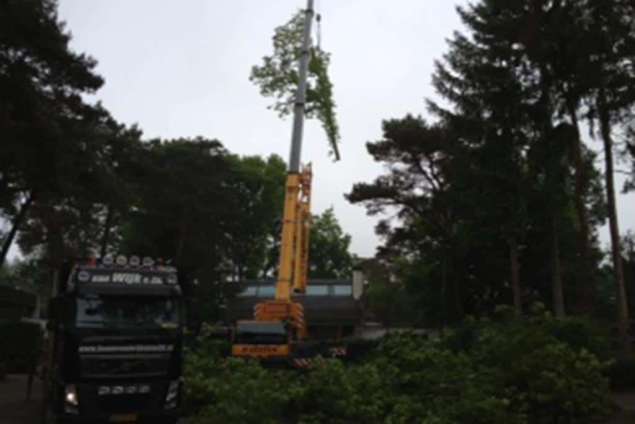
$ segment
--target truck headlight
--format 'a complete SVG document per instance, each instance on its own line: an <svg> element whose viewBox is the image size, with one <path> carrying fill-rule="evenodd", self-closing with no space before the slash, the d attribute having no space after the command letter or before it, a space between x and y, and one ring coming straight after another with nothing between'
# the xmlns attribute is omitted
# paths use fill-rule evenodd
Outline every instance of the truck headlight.
<svg viewBox="0 0 635 424"><path fill-rule="evenodd" d="M64 392L64 409L66 413L77 414L78 412L78 399L77 390L75 385L66 385Z"/></svg>
<svg viewBox="0 0 635 424"><path fill-rule="evenodd" d="M179 392L180 386L180 380L175 380L170 382L166 396L165 403L165 409L172 409L176 408L178 401Z"/></svg>

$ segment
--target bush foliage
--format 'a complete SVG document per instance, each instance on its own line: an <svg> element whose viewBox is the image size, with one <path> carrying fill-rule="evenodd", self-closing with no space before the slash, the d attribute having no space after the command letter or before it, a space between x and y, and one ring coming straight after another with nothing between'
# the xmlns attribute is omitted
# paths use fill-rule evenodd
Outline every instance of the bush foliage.
<svg viewBox="0 0 635 424"><path fill-rule="evenodd" d="M256 362L223 358L217 342L204 343L189 355L186 368L187 406L195 424L234 422L255 423L363 423L488 424L585 423L607 414L610 408L608 382L604 374L609 364L597 357L603 352L605 341L595 333L590 324L580 320L552 320L548 316L529 320L514 320L503 322L473 321L438 339L429 340L413 335L395 335L385 338L363 362L347 364L337 360L326 360L307 372L265 369Z"/></svg>

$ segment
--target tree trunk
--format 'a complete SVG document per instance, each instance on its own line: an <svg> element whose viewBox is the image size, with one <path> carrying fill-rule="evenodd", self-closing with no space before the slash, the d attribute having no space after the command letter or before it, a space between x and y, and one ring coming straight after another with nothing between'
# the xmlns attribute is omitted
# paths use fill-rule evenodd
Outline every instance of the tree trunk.
<svg viewBox="0 0 635 424"><path fill-rule="evenodd" d="M572 124L575 130L575 139L572 148L575 173L575 185L574 200L577 219L579 227L577 236L578 238L578 251L581 263L584 268L581 273L588 277L577 281L575 289L577 293L576 312L582 314L590 314L593 310L594 287L590 263L589 246L589 233L590 235L588 215L584 199L586 188L586 179L584 173L584 166L581 137L575 104L570 99L567 103L568 111Z"/></svg>
<svg viewBox="0 0 635 424"><path fill-rule="evenodd" d="M445 257L442 260L442 267L441 274L442 272L441 281L442 285L441 290L441 301L440 305L442 309L441 312L440 323L441 321L441 330L440 334L442 334L449 321L448 316L448 305L449 303L447 299L447 263Z"/></svg>
<svg viewBox="0 0 635 424"><path fill-rule="evenodd" d="M0 252L0 267L2 267L8 254L10 248L16 235L19 228L22 224L31 205L33 201L33 195L30 193L24 203L22 204L18 213L13 221L11 229L5 240L3 241L2 248Z"/></svg>
<svg viewBox="0 0 635 424"><path fill-rule="evenodd" d="M511 282L513 298L513 302L517 315L522 315L522 306L520 282L519 263L518 247L516 237L509 238L509 253L511 277Z"/></svg>
<svg viewBox="0 0 635 424"><path fill-rule="evenodd" d="M454 322L459 322L463 320L465 316L464 306L463 302L463 298L460 285L455 271L451 275L450 281L452 293L452 299L454 312L455 316Z"/></svg>
<svg viewBox="0 0 635 424"><path fill-rule="evenodd" d="M113 208L108 204L102 239L100 245L100 257L104 257L107 253L107 250L110 239L110 235L111 231L112 223L114 216Z"/></svg>
<svg viewBox="0 0 635 424"><path fill-rule="evenodd" d="M618 310L618 325L620 338L624 349L627 353L631 351L631 346L628 335L629 325L629 315L620 243L620 238L618 220L616 208L616 203L614 181L613 150L613 142L611 132L610 116L606 106L605 95L604 90L600 90L598 101L598 108L601 134L603 139L605 158L605 177L607 202L614 272L614 276L616 283Z"/></svg>
<svg viewBox="0 0 635 424"><path fill-rule="evenodd" d="M552 275L552 294L553 308L555 316L562 319L565 315L563 287L561 272L560 254L559 247L559 228L556 211L552 211L551 242L552 242L551 249Z"/></svg>
<svg viewBox="0 0 635 424"><path fill-rule="evenodd" d="M180 223L178 232L178 236L175 255L175 260L177 264L181 264L182 255L185 246L185 242L187 230L187 226L186 217L185 211L182 211Z"/></svg>

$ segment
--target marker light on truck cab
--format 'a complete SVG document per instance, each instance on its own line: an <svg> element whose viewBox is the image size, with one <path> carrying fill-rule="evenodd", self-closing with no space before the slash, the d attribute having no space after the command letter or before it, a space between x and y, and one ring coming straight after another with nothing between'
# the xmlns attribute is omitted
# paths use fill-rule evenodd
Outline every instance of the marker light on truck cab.
<svg viewBox="0 0 635 424"><path fill-rule="evenodd" d="M123 255L118 255L116 259L116 264L120 266L125 266L127 263L128 262L126 257Z"/></svg>
<svg viewBox="0 0 635 424"><path fill-rule="evenodd" d="M101 261L102 265L108 266L112 266L114 262L114 259L112 255L107 255L103 257Z"/></svg>
<svg viewBox="0 0 635 424"><path fill-rule="evenodd" d="M141 261L139 257L137 256L131 256L129 259L128 264L131 266L136 267L140 265Z"/></svg>
<svg viewBox="0 0 635 424"><path fill-rule="evenodd" d="M65 401L70 405L74 406L78 406L78 402L77 393L75 385L67 385L65 388Z"/></svg>
<svg viewBox="0 0 635 424"><path fill-rule="evenodd" d="M174 380L170 382L166 396L165 403L165 409L172 409L176 408L178 400L179 391L180 385L180 380Z"/></svg>
<svg viewBox="0 0 635 424"><path fill-rule="evenodd" d="M64 412L71 414L79 414L78 405L79 405L77 391L75 385L71 384L66 386L64 392Z"/></svg>

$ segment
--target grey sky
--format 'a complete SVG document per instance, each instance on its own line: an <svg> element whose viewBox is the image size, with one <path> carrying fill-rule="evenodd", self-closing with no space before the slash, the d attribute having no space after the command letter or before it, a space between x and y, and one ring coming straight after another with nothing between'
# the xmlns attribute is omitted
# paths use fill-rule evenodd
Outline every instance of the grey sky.
<svg viewBox="0 0 635 424"><path fill-rule="evenodd" d="M99 63L97 70L107 81L97 96L119 121L129 124L138 123L146 137L187 137L200 135L219 139L230 151L242 154L279 154L287 161L291 125L290 120L283 121L266 108L269 103L248 80L250 68L271 51L271 36L275 27L287 21L296 10L304 6L305 0L189 0L185 1L133 0L60 0L60 15L73 35L72 47L93 56ZM383 170L366 153L364 142L379 139L381 120L410 113L426 115L424 98L434 96L430 81L434 61L446 51L445 38L461 26L453 8L464 1L432 0L316 0L316 7L322 15L322 47L332 53L332 76L342 134L342 162L332 163L327 156L327 141L317 122L308 122L302 160L314 163L314 211L318 213L332 205L345 231L353 236L352 250L359 255L373 255L377 243L373 228L376 221L367 217L363 208L348 204L342 196L355 182L371 180ZM621 210L623 231L635 224L635 208L622 197Z"/></svg>

